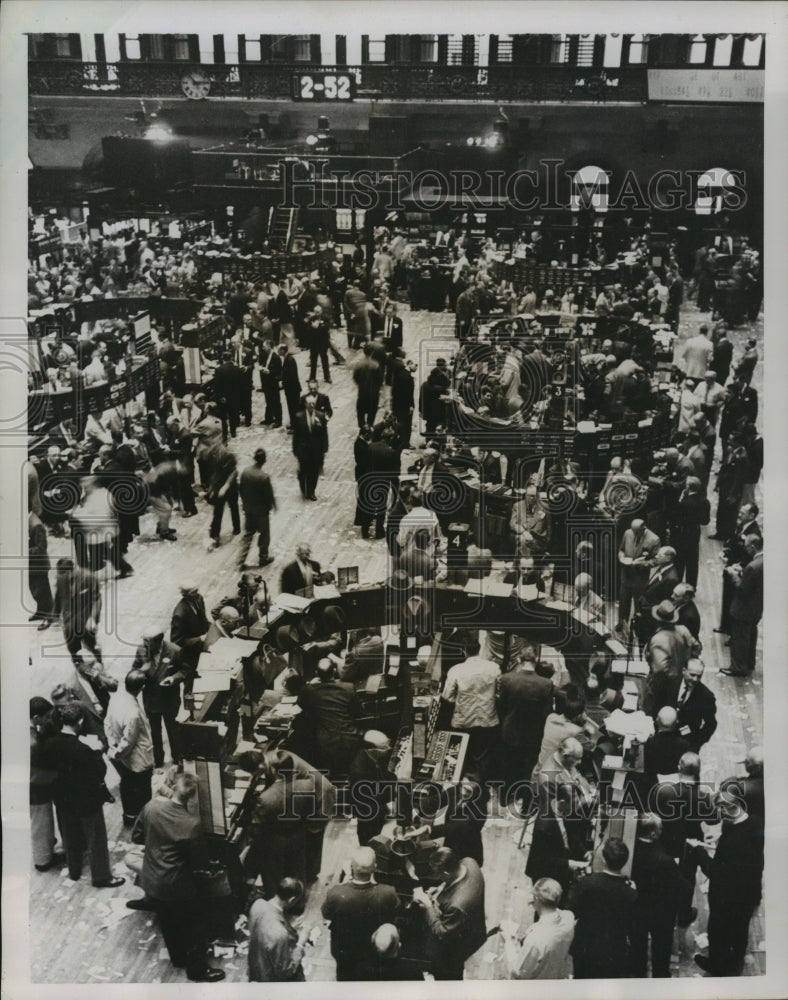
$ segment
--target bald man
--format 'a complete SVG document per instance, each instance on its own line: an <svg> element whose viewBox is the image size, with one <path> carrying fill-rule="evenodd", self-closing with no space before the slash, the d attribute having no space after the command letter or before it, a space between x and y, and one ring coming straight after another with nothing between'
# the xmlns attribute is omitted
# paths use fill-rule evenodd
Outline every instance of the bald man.
<svg viewBox="0 0 788 1000"><path fill-rule="evenodd" d="M351 795L351 806L357 819L357 835L360 846L366 846L372 838L380 833L386 820L388 804L394 800L396 795L396 781L388 770L388 763L391 752L391 741L383 732L369 729L363 736L363 743L350 765L349 776Z"/></svg>
<svg viewBox="0 0 788 1000"><path fill-rule="evenodd" d="M392 982L397 981L423 981L423 976L419 963L402 958L400 935L396 925L387 923L377 928L371 937L372 958L358 965L359 978L364 981Z"/></svg>
<svg viewBox="0 0 788 1000"><path fill-rule="evenodd" d="M375 958L370 936L372 929L394 921L398 907L398 900L394 887L376 884L374 877L376 853L369 847L359 847L351 857L351 878L329 889L322 907L322 916L331 923L331 953L336 962L336 981L358 981L363 978L361 965Z"/></svg>
<svg viewBox="0 0 788 1000"><path fill-rule="evenodd" d="M699 658L688 660L683 672L681 685L679 689L676 702L679 730L682 736L686 738L693 752L698 753L709 740L717 728L716 707L716 699L714 694L702 681L705 666Z"/></svg>
<svg viewBox="0 0 788 1000"><path fill-rule="evenodd" d="M670 776L678 774L678 764L682 755L691 749L688 740L681 736L678 726L678 714L675 708L664 705L657 714L655 721L655 732L644 744L644 774L650 788Z"/></svg>
<svg viewBox="0 0 788 1000"><path fill-rule="evenodd" d="M651 569L654 564L654 557L660 545L660 538L646 527L643 518L634 518L629 529L624 532L618 554L619 570L619 619L616 630L622 631L624 624L628 622L633 602L637 608L638 600L647 586Z"/></svg>

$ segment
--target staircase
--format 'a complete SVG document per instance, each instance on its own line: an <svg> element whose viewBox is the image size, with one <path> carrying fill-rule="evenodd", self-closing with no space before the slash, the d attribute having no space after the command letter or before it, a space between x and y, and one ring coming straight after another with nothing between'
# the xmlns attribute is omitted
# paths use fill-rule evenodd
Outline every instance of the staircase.
<svg viewBox="0 0 788 1000"><path fill-rule="evenodd" d="M296 231L299 210L298 207L288 208L274 207L269 218L269 228L268 237L271 248L277 250L285 252L289 251Z"/></svg>

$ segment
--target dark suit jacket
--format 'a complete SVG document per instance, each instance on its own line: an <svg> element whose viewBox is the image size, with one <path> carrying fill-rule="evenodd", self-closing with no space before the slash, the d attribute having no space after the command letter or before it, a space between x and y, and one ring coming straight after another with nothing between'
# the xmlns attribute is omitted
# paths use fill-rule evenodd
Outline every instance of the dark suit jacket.
<svg viewBox="0 0 788 1000"><path fill-rule="evenodd" d="M600 975L615 978L627 977L630 966L630 953L638 895L628 879L603 872L597 872L580 879L571 889L567 907L576 914L577 920L571 954L576 958L592 964Z"/></svg>
<svg viewBox="0 0 788 1000"><path fill-rule="evenodd" d="M635 845L632 869L632 880L635 884L638 894L637 909L639 915L647 920L651 917L675 918L680 908L690 906L694 886L681 876L680 871L673 858L660 841L648 842L638 840Z"/></svg>
<svg viewBox="0 0 788 1000"><path fill-rule="evenodd" d="M392 363L392 386L391 403L393 412L398 413L413 408L415 404L415 385L413 375L399 358Z"/></svg>
<svg viewBox="0 0 788 1000"><path fill-rule="evenodd" d="M428 924L431 932L431 939L434 969L439 976L443 970L454 970L460 962L464 962L479 949L486 940L485 903L485 891L483 874L477 864L472 858L463 858L462 863L466 870L465 876L457 883L446 888L436 897L437 909L427 911Z"/></svg>
<svg viewBox="0 0 788 1000"><path fill-rule="evenodd" d="M282 360L275 346L270 353L270 357L267 348L260 347L259 361L261 368L261 377L265 383L275 388L282 374L283 368ZM268 372L262 371L263 367L267 368Z"/></svg>
<svg viewBox="0 0 788 1000"><path fill-rule="evenodd" d="M514 670L499 677L496 690L496 704L501 725L501 741L509 747L520 747L526 745L541 746L545 721L552 708L554 688L552 681L541 677L535 673L522 670Z"/></svg>
<svg viewBox="0 0 788 1000"><path fill-rule="evenodd" d="M671 565L665 570L660 578L648 582L640 598L641 609L648 609L657 605L662 601L668 599L679 580L678 573L675 567Z"/></svg>
<svg viewBox="0 0 788 1000"><path fill-rule="evenodd" d="M232 362L225 362L216 369L213 376L213 388L216 399L220 402L225 401L230 407L237 407L239 403L238 394L241 384L241 370Z"/></svg>
<svg viewBox="0 0 788 1000"><path fill-rule="evenodd" d="M696 856L700 867L709 877L708 901L710 910L723 915L733 909L756 906L761 902L764 859L764 838L763 823L749 816L745 821L735 825L724 824L722 834L717 844L715 855L712 859L702 848L696 848Z"/></svg>
<svg viewBox="0 0 788 1000"><path fill-rule="evenodd" d="M699 639L701 622L699 612L693 600L679 608L678 624L685 626L695 639Z"/></svg>
<svg viewBox="0 0 788 1000"><path fill-rule="evenodd" d="M170 633L170 641L180 647L194 646L197 638L205 635L209 628L203 596L199 595L184 596L175 607L171 620Z"/></svg>
<svg viewBox="0 0 788 1000"><path fill-rule="evenodd" d="M690 743L677 731L670 732L656 732L647 740L644 746L644 770L646 778L652 783L656 783L658 774L668 775L678 773L678 762L681 756L690 750Z"/></svg>
<svg viewBox="0 0 788 1000"><path fill-rule="evenodd" d="M181 803L157 796L146 804L136 820L132 833L132 842L146 845L140 883L149 897L165 901L191 899L198 893L193 873L195 869L201 867L207 857L203 840L199 816L191 813Z"/></svg>
<svg viewBox="0 0 788 1000"><path fill-rule="evenodd" d="M255 465L250 465L242 471L239 481L239 491L244 510L248 516L257 517L267 515L275 504L274 496L269 475L261 468Z"/></svg>
<svg viewBox="0 0 788 1000"><path fill-rule="evenodd" d="M754 624L760 621L763 611L763 552L756 554L744 569L741 579L735 590L730 611L732 617L749 624Z"/></svg>
<svg viewBox="0 0 788 1000"><path fill-rule="evenodd" d="M685 702L678 709L678 723L680 731L684 727L689 727L689 733L684 735L692 751L697 753L700 749L711 737L717 728L716 707L716 698L709 688L699 681L693 688Z"/></svg>
<svg viewBox="0 0 788 1000"><path fill-rule="evenodd" d="M317 411L313 418L313 425L310 432L305 412L299 412L293 419L293 452L300 465L308 464L322 469L324 457L328 449L328 438L325 420Z"/></svg>
<svg viewBox="0 0 788 1000"><path fill-rule="evenodd" d="M687 838L699 839L703 837L701 822L716 816L710 793L705 787L697 783L681 781L671 781L657 784L654 794L654 811L663 818L662 842L670 855L675 858L683 859L685 851L685 842Z"/></svg>
<svg viewBox="0 0 788 1000"><path fill-rule="evenodd" d="M384 923L393 923L398 909L398 897L393 887L381 884L346 882L329 888L321 911L324 918L331 921L331 955L339 962L351 960L355 964L372 958L371 936L374 931Z"/></svg>
<svg viewBox="0 0 788 1000"><path fill-rule="evenodd" d="M106 800L104 780L106 768L101 751L93 750L70 733L60 732L50 737L43 745L40 756L40 765L56 772L57 776L54 786L53 798L57 806L69 815L88 816L97 812Z"/></svg>
<svg viewBox="0 0 788 1000"><path fill-rule="evenodd" d="M381 387L382 379L382 370L380 365L371 358L364 357L356 363L353 373L353 379L358 388L358 395L361 400L372 397L377 398Z"/></svg>
<svg viewBox="0 0 788 1000"><path fill-rule="evenodd" d="M283 567L281 576L280 587L280 592L295 594L306 587L306 582L300 566L297 559ZM320 574L320 563L310 559L309 562L315 575Z"/></svg>
<svg viewBox="0 0 788 1000"><path fill-rule="evenodd" d="M541 878L551 878L559 882L565 893L568 889L571 879L569 860L581 860L588 849L586 838L587 827L583 821L576 819L568 819L564 821L568 845L565 846L557 819L551 814L537 817L534 827L533 837L524 873L534 882Z"/></svg>
<svg viewBox="0 0 788 1000"><path fill-rule="evenodd" d="M387 317L381 316L380 320L376 320L374 332L380 332L384 337L384 344L389 351L397 347L402 347L403 341L403 323L401 318L397 316L392 317L391 326L391 333L390 337L386 337Z"/></svg>
<svg viewBox="0 0 788 1000"><path fill-rule="evenodd" d="M318 392L316 395L316 400L315 407L316 411L323 414L328 418L333 417L333 409L328 395ZM306 400L308 393L300 396L301 409L305 409Z"/></svg>
<svg viewBox="0 0 788 1000"><path fill-rule="evenodd" d="M299 375L297 362L294 355L288 354L284 358L281 364L281 373L282 387L287 395L298 393L300 395L302 388Z"/></svg>

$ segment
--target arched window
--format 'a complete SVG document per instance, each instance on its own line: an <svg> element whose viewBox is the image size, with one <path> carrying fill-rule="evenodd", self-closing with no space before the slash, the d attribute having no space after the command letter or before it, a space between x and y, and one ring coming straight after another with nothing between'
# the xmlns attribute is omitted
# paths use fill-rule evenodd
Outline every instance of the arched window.
<svg viewBox="0 0 788 1000"><path fill-rule="evenodd" d="M736 186L736 180L729 170L722 168L712 168L699 177L697 187L697 195L695 203L695 215L717 215L723 210L725 190Z"/></svg>
<svg viewBox="0 0 788 1000"><path fill-rule="evenodd" d="M583 208L590 208L594 211L602 213L608 211L608 173L602 168L595 165L588 165L581 168L573 175L570 202L571 211L576 212Z"/></svg>

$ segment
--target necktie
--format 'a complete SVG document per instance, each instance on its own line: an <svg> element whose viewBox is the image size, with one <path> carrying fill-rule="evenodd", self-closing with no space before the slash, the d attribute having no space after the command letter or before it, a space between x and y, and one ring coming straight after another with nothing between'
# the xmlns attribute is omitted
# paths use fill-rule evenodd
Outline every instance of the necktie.
<svg viewBox="0 0 788 1000"><path fill-rule="evenodd" d="M686 703L689 693L689 689L684 685L682 685L682 690L679 697L677 705L678 708L682 707Z"/></svg>
<svg viewBox="0 0 788 1000"><path fill-rule="evenodd" d="M557 821L563 842L564 848L568 850L569 846L568 839L564 823L562 819L558 819Z"/></svg>

